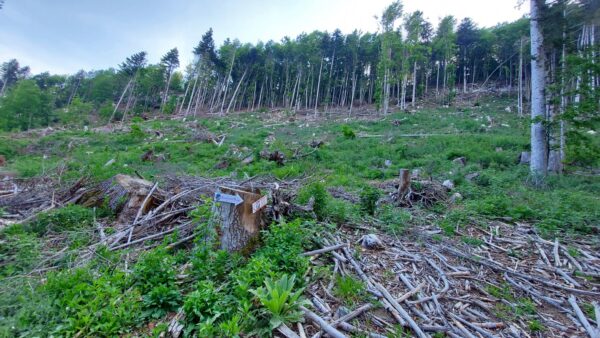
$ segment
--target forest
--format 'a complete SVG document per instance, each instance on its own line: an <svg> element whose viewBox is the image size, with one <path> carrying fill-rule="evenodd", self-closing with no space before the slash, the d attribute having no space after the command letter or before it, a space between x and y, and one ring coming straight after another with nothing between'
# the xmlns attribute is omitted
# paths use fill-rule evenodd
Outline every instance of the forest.
<svg viewBox="0 0 600 338"><path fill-rule="evenodd" d="M475 19L446 16L430 23L422 11L407 12L401 1L392 1L376 15L377 32L314 31L275 41L248 43L229 37L217 46L212 27L202 33L189 59L174 46L152 64L146 51L135 51L112 69L81 70L73 74L34 73L17 59L4 60L0 66L0 337L517 337L600 337L600 56L600 2L593 0L528 0L506 6L529 4L529 14L515 21L482 28ZM0 1L0 15L17 1Z"/></svg>

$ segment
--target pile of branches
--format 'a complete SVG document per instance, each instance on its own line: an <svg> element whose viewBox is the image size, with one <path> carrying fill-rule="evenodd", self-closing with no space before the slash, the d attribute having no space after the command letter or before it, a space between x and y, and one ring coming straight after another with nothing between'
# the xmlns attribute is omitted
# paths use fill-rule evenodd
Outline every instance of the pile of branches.
<svg viewBox="0 0 600 338"><path fill-rule="evenodd" d="M375 249L363 248L359 255L353 250L363 234L354 229L333 235L322 235L322 249L306 253L315 265L334 264L331 279L314 276L315 282L307 288L306 294L315 310L304 309L307 323L294 330L281 326L279 330L285 336L294 338L298 330L301 337L325 332L333 337L346 337L346 333L375 337L385 337L399 334L396 326L401 325L415 337L429 337L437 333L452 337L529 337L532 330L541 330L543 336L596 337L600 334L600 283L600 243L559 240L549 241L539 236L530 226L522 224L512 225L494 222L487 231L478 227L467 228L463 234L482 244L474 247L448 238L443 244L432 237L441 231L433 226L425 226L401 237L381 236L382 247ZM361 280L367 293L351 312L333 290L337 276L352 276ZM381 306L374 305L373 300L378 300Z"/></svg>

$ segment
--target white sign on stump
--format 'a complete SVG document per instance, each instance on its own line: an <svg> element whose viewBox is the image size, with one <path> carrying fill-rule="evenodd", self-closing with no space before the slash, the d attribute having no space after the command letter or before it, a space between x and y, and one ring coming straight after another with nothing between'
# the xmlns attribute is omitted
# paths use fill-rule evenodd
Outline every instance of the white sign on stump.
<svg viewBox="0 0 600 338"><path fill-rule="evenodd" d="M252 213L255 213L267 205L267 195L263 196L258 200L253 203L252 204Z"/></svg>

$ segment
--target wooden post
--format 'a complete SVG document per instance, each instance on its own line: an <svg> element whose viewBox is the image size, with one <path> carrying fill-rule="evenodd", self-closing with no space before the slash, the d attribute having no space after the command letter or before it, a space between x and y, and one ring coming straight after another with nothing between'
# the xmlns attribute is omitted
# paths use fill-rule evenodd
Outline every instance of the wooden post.
<svg viewBox="0 0 600 338"><path fill-rule="evenodd" d="M223 202L218 204L217 211L221 218L221 226L217 231L219 235L221 249L229 252L240 251L247 251L252 249L252 245L259 234L261 220L262 210L257 210L253 214L253 204L262 198L258 190L248 191L224 187L220 187L219 191L224 194L233 195L238 195L243 201L239 204L227 203Z"/></svg>

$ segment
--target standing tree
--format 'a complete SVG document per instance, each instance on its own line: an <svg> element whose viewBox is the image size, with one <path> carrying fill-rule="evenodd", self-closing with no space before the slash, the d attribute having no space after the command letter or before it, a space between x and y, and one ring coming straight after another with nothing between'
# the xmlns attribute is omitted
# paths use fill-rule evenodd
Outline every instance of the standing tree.
<svg viewBox="0 0 600 338"><path fill-rule="evenodd" d="M173 48L162 57L161 61L161 65L164 69L167 78L166 85L161 105L161 112L163 112L168 99L168 95L173 73L175 69L179 67L179 54L177 48Z"/></svg>
<svg viewBox="0 0 600 338"><path fill-rule="evenodd" d="M536 181L546 175L548 158L547 134L545 125L546 115L545 95L546 79L544 40L541 22L542 16L545 6L544 0L530 0L530 23L531 45L531 152L530 170Z"/></svg>
<svg viewBox="0 0 600 338"><path fill-rule="evenodd" d="M379 80L380 90L376 91L379 98L378 105L382 105L384 115L387 114L389 106L390 94L392 59L392 47L394 40L398 38L398 34L394 34L395 24L402 15L403 6L401 1L395 1L385 8L380 19L380 23L382 31L381 42L381 53L379 65Z"/></svg>
<svg viewBox="0 0 600 338"><path fill-rule="evenodd" d="M0 65L0 70L2 86L0 90L0 96L4 95L5 92L9 87L14 85L20 80L28 77L30 70L28 66L24 67L20 67L19 63L16 59L12 59Z"/></svg>
<svg viewBox="0 0 600 338"><path fill-rule="evenodd" d="M130 79L129 80L122 93L117 103L109 121L113 120L118 109L125 95L128 91L128 89L130 93L123 116L122 121L124 120L127 112L129 108L133 94L135 90L135 85L140 71L145 65L147 61L146 58L147 53L143 51L132 55L132 56L126 58L125 62L120 65L122 75L123 74Z"/></svg>

